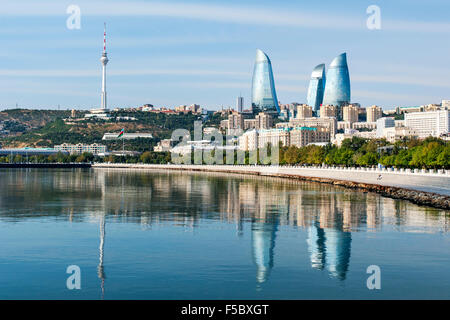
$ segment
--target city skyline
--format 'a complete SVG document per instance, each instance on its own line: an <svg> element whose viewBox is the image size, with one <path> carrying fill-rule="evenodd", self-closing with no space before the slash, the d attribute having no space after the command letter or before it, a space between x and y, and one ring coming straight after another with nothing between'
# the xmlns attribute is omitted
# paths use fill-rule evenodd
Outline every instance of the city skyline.
<svg viewBox="0 0 450 320"><path fill-rule="evenodd" d="M263 0L257 5L251 2L221 4L217 1L210 2L168 3L138 1L136 5L115 1L105 7L103 1L78 1L81 11L81 30L68 30L66 24L68 3L22 1L21 5L6 0L0 12L4 49L2 53L3 65L0 71L1 91L0 108L24 107L73 108L89 109L99 107L101 71L97 63L102 23L106 21L109 27L109 47L115 63L108 71L109 90L108 96L110 107L128 107L151 103L157 106L174 106L182 104L197 103L214 111L223 106L233 106L240 91L248 109L251 98L251 78L254 50L259 47L271 57L278 98L282 103L305 102L311 68L321 61L331 61L337 52L347 52L351 57L352 102L358 102L365 106L376 104L388 110L398 105L418 105L438 102L445 98L450 84L447 75L450 68L445 63L450 47L442 39L450 30L442 7L447 5L441 0L424 5L417 2L407 2L408 12L404 12L402 4L379 3L382 15L382 30L369 30L366 26L366 6L349 0L344 11L331 2L326 5L336 9L334 17L326 14L318 24L313 17L322 16L322 10L312 4L281 3L277 7ZM304 51L305 35L309 35L309 49ZM427 50L434 46L440 50Z"/></svg>

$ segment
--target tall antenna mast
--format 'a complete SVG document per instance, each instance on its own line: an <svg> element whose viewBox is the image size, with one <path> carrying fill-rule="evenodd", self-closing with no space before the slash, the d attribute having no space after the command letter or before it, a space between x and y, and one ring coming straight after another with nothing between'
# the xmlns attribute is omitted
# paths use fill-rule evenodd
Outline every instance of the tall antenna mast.
<svg viewBox="0 0 450 320"><path fill-rule="evenodd" d="M103 53L106 53L106 21L104 24L104 40Z"/></svg>
<svg viewBox="0 0 450 320"><path fill-rule="evenodd" d="M109 60L107 56L106 49L106 23L104 23L104 32L103 51L102 56L100 60L102 65L102 86L101 105L101 109L107 110L107 103L106 82L106 66Z"/></svg>

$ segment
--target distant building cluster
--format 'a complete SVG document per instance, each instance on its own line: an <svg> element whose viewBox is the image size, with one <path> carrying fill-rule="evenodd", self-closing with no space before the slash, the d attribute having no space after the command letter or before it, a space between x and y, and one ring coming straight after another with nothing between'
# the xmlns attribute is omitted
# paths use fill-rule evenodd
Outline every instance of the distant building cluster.
<svg viewBox="0 0 450 320"><path fill-rule="evenodd" d="M239 139L239 149L249 151L265 147L269 144L274 145L292 146L303 147L312 144L328 144L330 140L330 133L326 128L306 127L287 127L285 128L281 128L257 130L251 130L244 133Z"/></svg>

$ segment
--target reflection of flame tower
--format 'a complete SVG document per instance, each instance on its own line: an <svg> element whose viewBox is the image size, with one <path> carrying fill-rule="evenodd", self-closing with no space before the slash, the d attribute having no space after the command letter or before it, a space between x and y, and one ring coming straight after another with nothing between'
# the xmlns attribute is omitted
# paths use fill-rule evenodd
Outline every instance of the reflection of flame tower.
<svg viewBox="0 0 450 320"><path fill-rule="evenodd" d="M317 223L309 228L307 243L310 254L312 267L318 269L323 269L325 265L332 276L337 278L340 280L344 280L349 267L351 244L351 233L342 231L338 229L333 229L329 228L325 229L320 228Z"/></svg>
<svg viewBox="0 0 450 320"><path fill-rule="evenodd" d="M101 109L107 109L107 104L106 83L106 66L109 60L107 56L106 47L106 22L104 25L104 36L103 51L102 56L100 60L102 65L102 84L101 105Z"/></svg>
<svg viewBox="0 0 450 320"><path fill-rule="evenodd" d="M269 222L256 222L252 223L252 250L254 262L257 266L257 279L258 283L263 283L268 279L271 270L273 266L273 262L275 242L276 233L278 224L277 220Z"/></svg>
<svg viewBox="0 0 450 320"><path fill-rule="evenodd" d="M104 288L105 276L103 263L104 253L105 230L105 216L106 215L102 214L100 220L100 236L99 257L98 272L98 276L101 280L101 283L102 299L104 298Z"/></svg>

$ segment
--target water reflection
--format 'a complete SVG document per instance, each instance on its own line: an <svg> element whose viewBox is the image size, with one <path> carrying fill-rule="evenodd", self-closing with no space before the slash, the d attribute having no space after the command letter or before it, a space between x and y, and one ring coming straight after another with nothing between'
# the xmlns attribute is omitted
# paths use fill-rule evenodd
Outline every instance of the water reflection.
<svg viewBox="0 0 450 320"><path fill-rule="evenodd" d="M256 279L258 283L263 283L269 278L270 272L273 267L274 261L274 253L275 243L277 228L277 223L275 220L273 223L257 222L252 222L252 253L254 262L257 268Z"/></svg>
<svg viewBox="0 0 450 320"><path fill-rule="evenodd" d="M326 272L334 278L344 281L350 264L352 232L377 232L387 228L394 231L411 232L448 232L448 214L443 210L420 207L408 202L384 198L378 195L326 185L282 179L235 175L154 171L149 172L112 170L0 170L0 219L11 222L40 217L65 219L75 222L89 220L100 224L100 238L98 272L103 296L105 279L104 255L106 222L126 222L139 223L147 229L156 224L170 224L193 230L206 220L222 221L236 225L238 236L244 235L246 223L251 226L251 242L252 258L256 267L255 274L256 282L261 284L267 281L274 266L277 236L281 227L304 228L307 232L306 246L312 268Z"/></svg>

